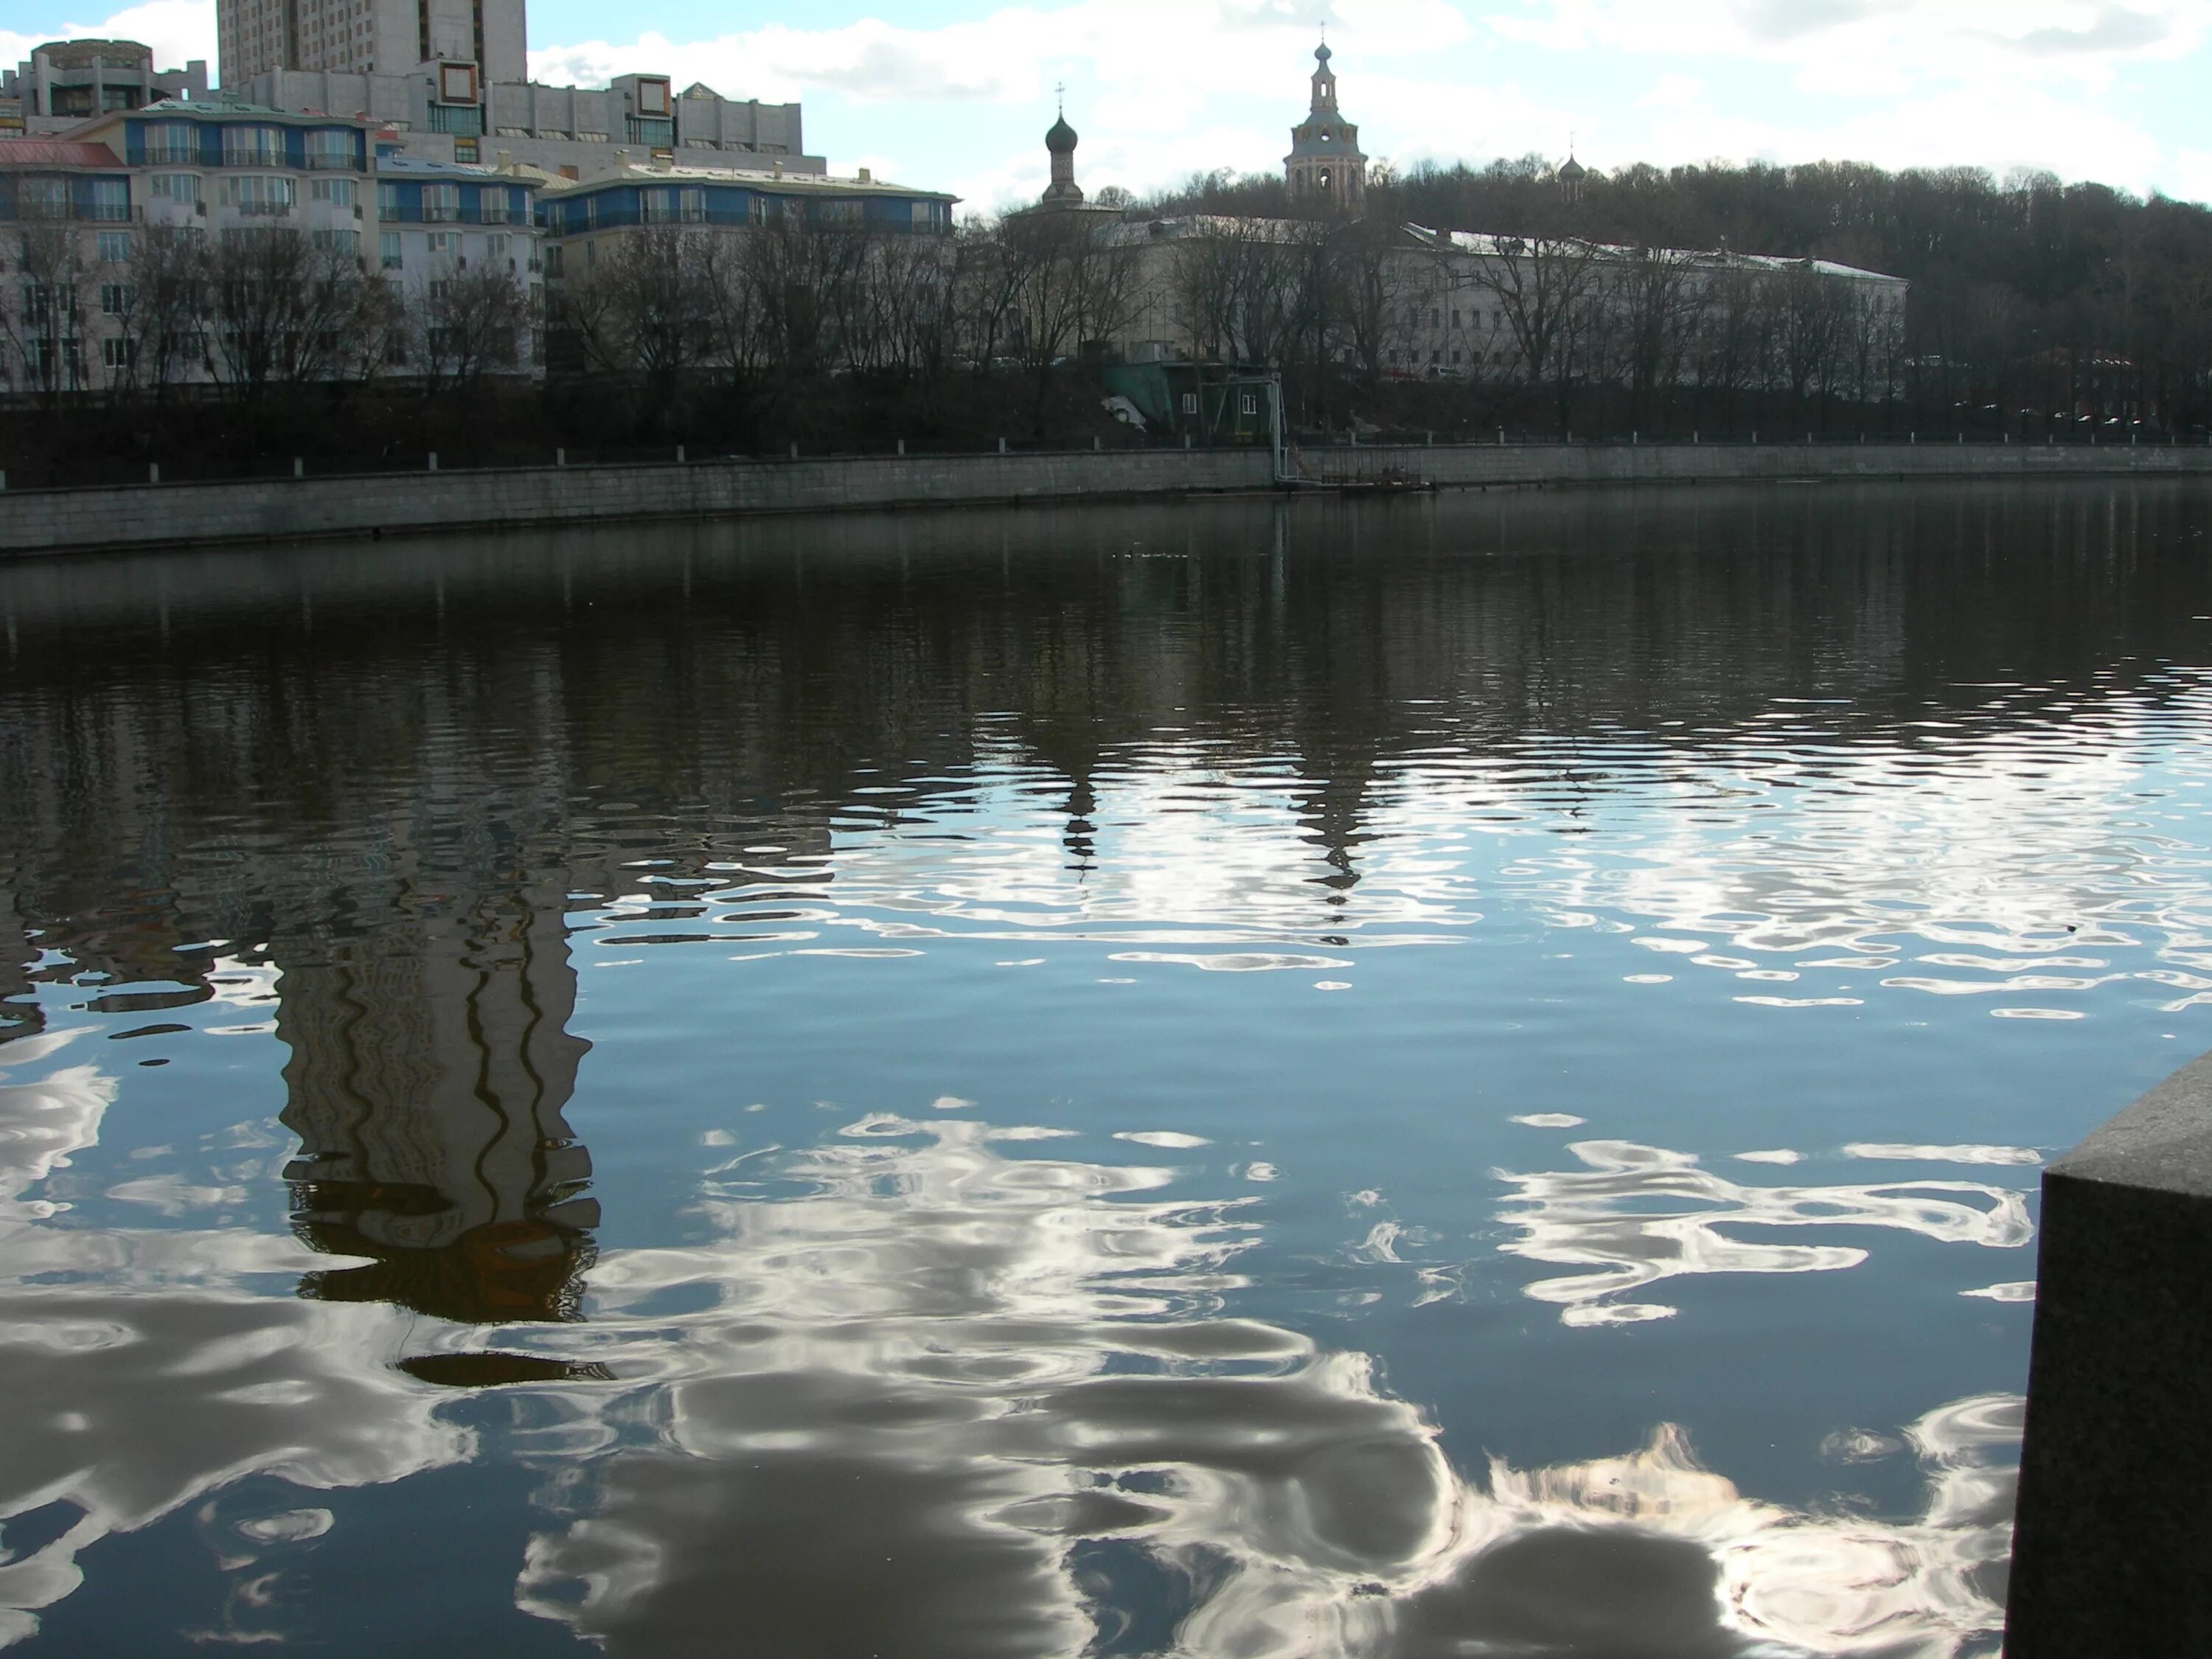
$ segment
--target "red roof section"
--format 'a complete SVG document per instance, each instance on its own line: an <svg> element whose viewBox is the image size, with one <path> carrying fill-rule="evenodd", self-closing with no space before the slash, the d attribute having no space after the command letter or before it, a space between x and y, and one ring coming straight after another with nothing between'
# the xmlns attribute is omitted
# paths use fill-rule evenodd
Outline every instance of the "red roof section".
<svg viewBox="0 0 2212 1659"><path fill-rule="evenodd" d="M122 167L126 164L109 147L100 143L43 139L15 138L0 140L0 167Z"/></svg>

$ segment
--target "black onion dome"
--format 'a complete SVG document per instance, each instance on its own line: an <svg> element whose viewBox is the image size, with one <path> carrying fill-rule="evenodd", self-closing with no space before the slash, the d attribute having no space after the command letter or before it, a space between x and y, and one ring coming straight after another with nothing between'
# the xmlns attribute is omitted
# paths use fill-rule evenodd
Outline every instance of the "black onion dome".
<svg viewBox="0 0 2212 1659"><path fill-rule="evenodd" d="M1055 154L1073 153L1078 143L1078 134L1061 115L1046 135L1045 141L1048 149Z"/></svg>
<svg viewBox="0 0 2212 1659"><path fill-rule="evenodd" d="M1587 170L1571 155L1569 161L1559 169L1559 177L1564 180L1579 181L1587 177Z"/></svg>

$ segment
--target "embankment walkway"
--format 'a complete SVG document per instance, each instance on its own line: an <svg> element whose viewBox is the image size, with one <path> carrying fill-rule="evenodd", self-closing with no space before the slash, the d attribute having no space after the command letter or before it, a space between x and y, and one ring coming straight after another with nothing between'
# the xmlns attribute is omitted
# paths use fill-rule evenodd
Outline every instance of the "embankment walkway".
<svg viewBox="0 0 2212 1659"><path fill-rule="evenodd" d="M344 538L592 522L1267 492L1275 485L1272 457L1263 449L1157 450L890 456L416 471L61 489L0 490L0 558L76 551ZM2212 477L2212 447L2154 445L2059 446L1918 443L1376 446L1307 451L1304 463L1316 479L1338 482L1394 471L1448 488L1680 484L1817 480L1991 479L2182 475Z"/></svg>

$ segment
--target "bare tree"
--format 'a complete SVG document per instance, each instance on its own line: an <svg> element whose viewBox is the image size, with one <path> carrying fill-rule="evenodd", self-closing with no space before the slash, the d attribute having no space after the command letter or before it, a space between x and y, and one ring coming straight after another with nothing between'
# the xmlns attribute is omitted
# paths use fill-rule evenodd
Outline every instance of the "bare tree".
<svg viewBox="0 0 2212 1659"><path fill-rule="evenodd" d="M563 301L567 321L577 331L590 361L611 373L641 374L652 390L665 398L685 372L709 360L716 349L721 320L714 275L715 232L676 225L652 225L601 245L605 253L580 274L572 269Z"/></svg>
<svg viewBox="0 0 2212 1659"><path fill-rule="evenodd" d="M363 319L380 303L373 289L382 286L361 272L359 258L334 245L317 244L299 231L284 228L227 230L211 252L209 282L210 311L216 337L217 373L243 401L257 404L271 386L291 386L349 376L364 357Z"/></svg>
<svg viewBox="0 0 2212 1659"><path fill-rule="evenodd" d="M432 389L470 390L485 373L516 367L526 339L529 319L526 293L512 270L480 264L476 269L457 270L427 282L409 301L407 322L422 375Z"/></svg>
<svg viewBox="0 0 2212 1659"><path fill-rule="evenodd" d="M1385 353L1395 331L1407 327L1398 320L1399 307L1429 291L1430 262L1402 247L1402 233L1396 224L1361 220L1338 228L1329 238L1329 269L1336 336L1371 388L1379 381Z"/></svg>
<svg viewBox="0 0 2212 1659"><path fill-rule="evenodd" d="M1532 390L1550 386L1562 424L1568 416L1590 325L1589 303L1598 264L1595 248L1580 240L1553 235L1488 240L1478 246L1469 269L1475 288L1493 297L1518 349L1522 370Z"/></svg>
<svg viewBox="0 0 2212 1659"><path fill-rule="evenodd" d="M164 403L172 386L213 373L208 331L211 301L210 256L204 232L196 226L147 225L136 233L132 246L124 325L125 337L131 343L125 355L133 388L149 388L156 404Z"/></svg>
<svg viewBox="0 0 2212 1659"><path fill-rule="evenodd" d="M1042 435L1048 392L1056 365L1091 342L1106 339L1120 329L1127 314L1133 289L1133 262L1124 249L1098 234L1088 215L1036 212L1011 216L1000 222L1000 234L1012 287L1014 337L1022 361L1035 379L1034 429Z"/></svg>
<svg viewBox="0 0 2212 1659"><path fill-rule="evenodd" d="M1677 386L1703 320L1706 291L1698 275L1696 256L1669 250L1639 248L1610 272L1616 297L1614 319L1620 376L1628 389L1631 428L1640 428L1647 422L1659 396Z"/></svg>
<svg viewBox="0 0 2212 1659"><path fill-rule="evenodd" d="M42 214L27 197L19 203L17 280L12 307L0 300L0 315L13 356L21 367L22 383L50 407L87 384L85 343L90 283L78 232L68 218L65 201L53 215Z"/></svg>
<svg viewBox="0 0 2212 1659"><path fill-rule="evenodd" d="M1769 283L1769 298L1776 319L1776 374L1802 408L1808 398L1828 390L1834 379L1837 362L1847 336L1850 296L1843 284L1824 275L1813 260L1797 262Z"/></svg>
<svg viewBox="0 0 2212 1659"><path fill-rule="evenodd" d="M1706 283L1698 371L1700 392L1719 392L1725 399L1725 421L1730 427L1737 424L1741 393L1764 381L1767 319L1763 273L1738 261L1725 261Z"/></svg>

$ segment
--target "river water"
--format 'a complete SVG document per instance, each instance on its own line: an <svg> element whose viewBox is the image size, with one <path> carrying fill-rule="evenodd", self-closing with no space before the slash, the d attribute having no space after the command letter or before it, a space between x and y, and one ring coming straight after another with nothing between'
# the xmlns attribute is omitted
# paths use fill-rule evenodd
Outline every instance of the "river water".
<svg viewBox="0 0 2212 1659"><path fill-rule="evenodd" d="M1483 496L1362 504L1247 502L763 523L23 565L0 572L0 1636L27 1654L149 1656L276 1640L334 1654L918 1656L1984 1656L1996 1651L2030 1318L2039 1165L2212 1041L2212 505L2198 485L2087 483Z"/></svg>

